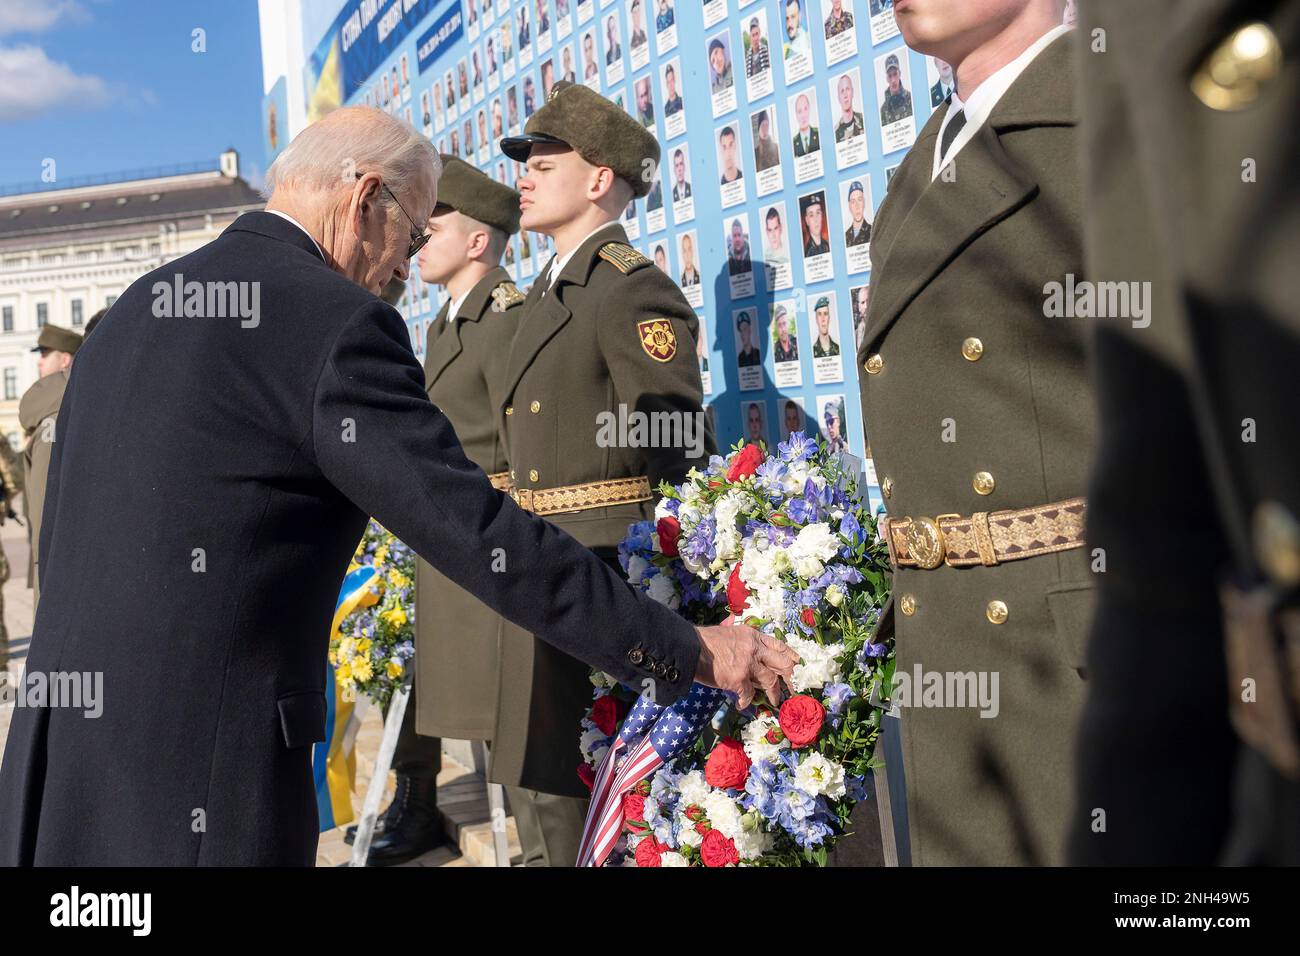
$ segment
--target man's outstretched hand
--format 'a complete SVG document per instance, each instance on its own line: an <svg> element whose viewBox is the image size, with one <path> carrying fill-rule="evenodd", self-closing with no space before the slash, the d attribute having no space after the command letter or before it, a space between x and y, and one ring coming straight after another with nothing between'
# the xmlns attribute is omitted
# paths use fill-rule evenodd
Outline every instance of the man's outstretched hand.
<svg viewBox="0 0 1300 956"><path fill-rule="evenodd" d="M792 691L792 669L799 661L798 655L787 645L748 626L724 624L697 628L701 646L695 678L696 682L736 694L739 708L744 709L751 703L757 688L762 690L774 707L781 702L780 679Z"/></svg>

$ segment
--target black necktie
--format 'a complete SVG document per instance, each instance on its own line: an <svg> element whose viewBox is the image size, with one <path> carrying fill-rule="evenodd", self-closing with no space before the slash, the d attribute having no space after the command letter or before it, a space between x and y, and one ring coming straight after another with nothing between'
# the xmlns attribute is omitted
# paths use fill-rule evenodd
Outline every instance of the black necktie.
<svg viewBox="0 0 1300 956"><path fill-rule="evenodd" d="M940 162L946 159L948 151L957 136L967 123L967 116L963 109L958 109L947 122L942 134L940 144Z"/></svg>

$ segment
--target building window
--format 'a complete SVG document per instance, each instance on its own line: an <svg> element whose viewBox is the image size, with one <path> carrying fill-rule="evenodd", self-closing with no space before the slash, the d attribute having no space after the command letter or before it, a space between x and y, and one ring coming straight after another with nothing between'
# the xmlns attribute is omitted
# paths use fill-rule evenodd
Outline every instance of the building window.
<svg viewBox="0 0 1300 956"><path fill-rule="evenodd" d="M106 308L112 307L117 300L118 296L114 294L106 295L106 300L105 304Z"/></svg>
<svg viewBox="0 0 1300 956"><path fill-rule="evenodd" d="M4 306L0 312L0 317L3 321L3 330L5 333L14 331L14 311L12 306Z"/></svg>
<svg viewBox="0 0 1300 956"><path fill-rule="evenodd" d="M71 302L71 322L73 326L78 326L82 325L84 320L83 303L82 299L73 299Z"/></svg>
<svg viewBox="0 0 1300 956"><path fill-rule="evenodd" d="M37 311L37 327L41 328L45 327L48 321L48 303L38 303L36 307Z"/></svg>
<svg viewBox="0 0 1300 956"><path fill-rule="evenodd" d="M4 370L4 394L5 400L14 400L18 398L17 391L16 372L15 368L10 367Z"/></svg>

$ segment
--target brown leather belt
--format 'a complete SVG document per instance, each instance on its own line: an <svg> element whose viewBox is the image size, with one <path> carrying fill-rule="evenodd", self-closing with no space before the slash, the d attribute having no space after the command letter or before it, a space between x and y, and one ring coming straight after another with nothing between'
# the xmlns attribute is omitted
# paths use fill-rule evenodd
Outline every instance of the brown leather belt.
<svg viewBox="0 0 1300 956"><path fill-rule="evenodd" d="M893 566L932 569L944 564L950 567L989 566L1083 546L1087 499L1079 497L1055 503L1010 511L976 513L968 517L950 514L934 517L886 517L881 520L881 529Z"/></svg>
<svg viewBox="0 0 1300 956"><path fill-rule="evenodd" d="M490 474L488 476L493 488L502 491L509 491L511 485L510 476L508 470L496 473Z"/></svg>
<svg viewBox="0 0 1300 956"><path fill-rule="evenodd" d="M577 512L620 504L652 500L653 496L647 476L638 476L633 478L613 479L542 489L528 489L510 488L510 496L525 510L541 515Z"/></svg>

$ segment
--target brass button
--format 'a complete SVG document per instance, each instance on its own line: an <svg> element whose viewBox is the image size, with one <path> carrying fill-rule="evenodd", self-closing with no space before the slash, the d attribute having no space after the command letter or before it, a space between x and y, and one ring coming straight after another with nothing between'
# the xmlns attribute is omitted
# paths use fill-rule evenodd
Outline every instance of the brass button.
<svg viewBox="0 0 1300 956"><path fill-rule="evenodd" d="M510 471L510 477L513 481L516 477L516 473L512 468Z"/></svg>
<svg viewBox="0 0 1300 956"><path fill-rule="evenodd" d="M1288 587L1300 584L1300 521L1281 503L1272 500L1263 502L1256 507L1252 519L1254 547L1259 564L1276 584Z"/></svg>
<svg viewBox="0 0 1300 956"><path fill-rule="evenodd" d="M902 613L906 616L910 616L914 614L916 610L916 601L913 595L909 594L905 594L900 598L899 606Z"/></svg>
<svg viewBox="0 0 1300 956"><path fill-rule="evenodd" d="M1246 108L1258 98L1261 86L1275 79L1281 69L1282 55L1277 37L1268 25L1259 22L1246 25L1233 32L1212 52L1192 77L1191 90L1204 105L1219 111L1234 111Z"/></svg>
<svg viewBox="0 0 1300 956"><path fill-rule="evenodd" d="M535 414L540 411L540 401L534 400L530 406L530 411Z"/></svg>
<svg viewBox="0 0 1300 956"><path fill-rule="evenodd" d="M638 666L641 665L645 658L645 655L642 649L638 648L634 648L628 652L628 657L631 663Z"/></svg>
<svg viewBox="0 0 1300 956"><path fill-rule="evenodd" d="M977 493L981 495L988 495L992 493L995 487L995 480L991 473L984 471L980 471L975 474L972 480L972 486Z"/></svg>
<svg viewBox="0 0 1300 956"><path fill-rule="evenodd" d="M864 365L864 369L870 374L877 374L883 370L883 359L880 354L876 353L869 356Z"/></svg>
<svg viewBox="0 0 1300 956"><path fill-rule="evenodd" d="M989 621L994 624L999 625L1006 621L1009 613L1007 605L1002 600L994 600L989 602L986 608L986 616Z"/></svg>
<svg viewBox="0 0 1300 956"><path fill-rule="evenodd" d="M536 483L539 479L539 475L537 470L533 469L529 471L529 480Z"/></svg>
<svg viewBox="0 0 1300 956"><path fill-rule="evenodd" d="M894 483L891 477L887 476L882 480L881 489L884 498L888 499L891 497Z"/></svg>
<svg viewBox="0 0 1300 956"><path fill-rule="evenodd" d="M983 356L984 348L982 341L976 337L967 337L962 344L962 354L965 359L972 362L977 361Z"/></svg>
<svg viewBox="0 0 1300 956"><path fill-rule="evenodd" d="M505 408L505 414L508 416L512 415L514 410L512 405Z"/></svg>

